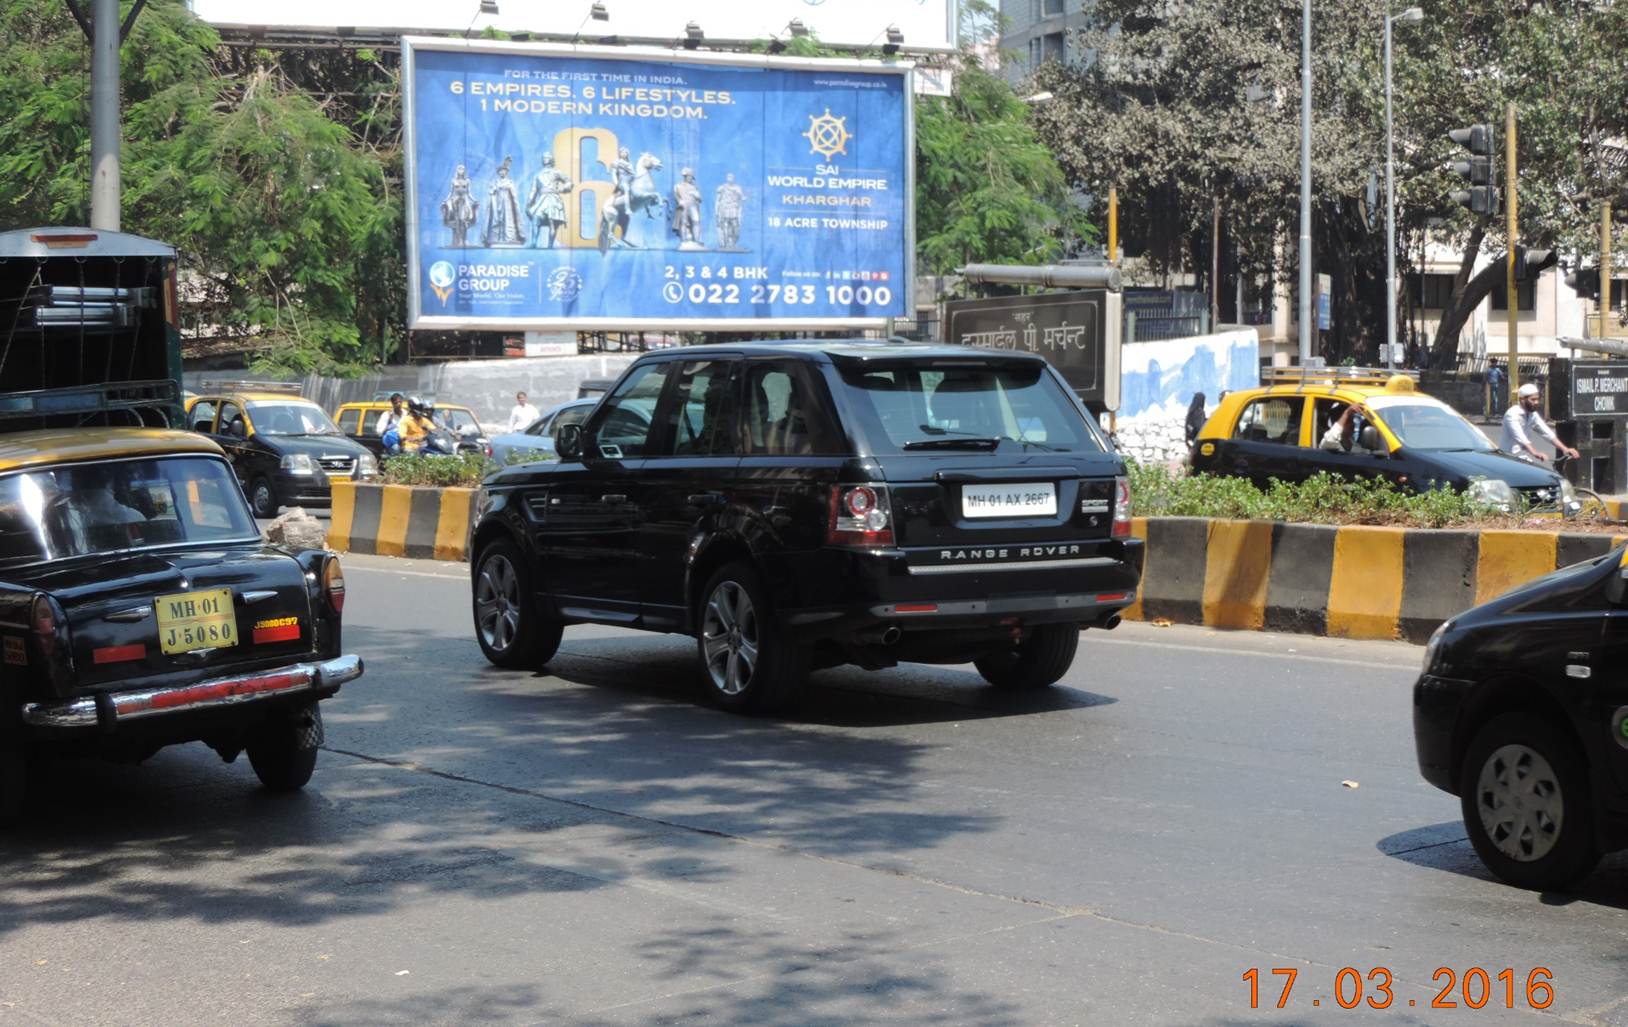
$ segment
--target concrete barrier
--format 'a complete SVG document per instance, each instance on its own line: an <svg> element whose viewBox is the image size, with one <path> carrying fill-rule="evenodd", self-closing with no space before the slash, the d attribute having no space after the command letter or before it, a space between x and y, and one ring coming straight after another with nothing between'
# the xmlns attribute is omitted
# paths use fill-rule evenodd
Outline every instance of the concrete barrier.
<svg viewBox="0 0 1628 1027"><path fill-rule="evenodd" d="M1147 563L1136 603L1125 612L1128 618L1231 628L1300 632L1350 638L1425 640L1438 625L1455 614L1559 568L1603 554L1628 539L1628 535L1574 534L1539 531L1410 529L1366 526L1332 526L1191 518L1135 519L1132 533L1147 540Z"/></svg>
<svg viewBox="0 0 1628 1027"><path fill-rule="evenodd" d="M469 488L441 488L338 482L334 483L328 543L334 551L428 559L465 561L470 527L473 522L477 490Z"/></svg>

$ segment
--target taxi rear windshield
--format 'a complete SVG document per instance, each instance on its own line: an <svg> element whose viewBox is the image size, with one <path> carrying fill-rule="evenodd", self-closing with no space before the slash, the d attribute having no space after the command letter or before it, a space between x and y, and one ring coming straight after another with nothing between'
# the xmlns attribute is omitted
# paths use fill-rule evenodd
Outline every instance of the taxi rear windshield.
<svg viewBox="0 0 1628 1027"><path fill-rule="evenodd" d="M0 567L190 543L237 541L259 537L237 482L224 461L205 457L171 457L36 469L0 477Z"/></svg>
<svg viewBox="0 0 1628 1027"><path fill-rule="evenodd" d="M857 401L873 447L881 450L884 439L899 451L971 449L1026 449L1056 452L1104 452L1104 447L1073 401L1039 363L973 364L960 361L946 364L858 365L842 368L850 396Z"/></svg>

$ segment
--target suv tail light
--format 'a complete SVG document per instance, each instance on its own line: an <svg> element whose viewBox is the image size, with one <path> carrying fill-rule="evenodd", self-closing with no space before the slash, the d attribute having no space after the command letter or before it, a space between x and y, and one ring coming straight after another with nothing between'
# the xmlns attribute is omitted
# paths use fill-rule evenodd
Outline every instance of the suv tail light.
<svg viewBox="0 0 1628 1027"><path fill-rule="evenodd" d="M894 542L890 498L885 485L837 485L832 488L827 542L832 545L870 548L892 546Z"/></svg>
<svg viewBox="0 0 1628 1027"><path fill-rule="evenodd" d="M330 556L325 560L322 573L322 592L335 613L342 613L344 605L346 590L343 572L338 557Z"/></svg>
<svg viewBox="0 0 1628 1027"><path fill-rule="evenodd" d="M1131 534L1131 495L1127 477L1116 477L1114 483L1114 495L1113 518L1110 537L1119 538L1128 538Z"/></svg>

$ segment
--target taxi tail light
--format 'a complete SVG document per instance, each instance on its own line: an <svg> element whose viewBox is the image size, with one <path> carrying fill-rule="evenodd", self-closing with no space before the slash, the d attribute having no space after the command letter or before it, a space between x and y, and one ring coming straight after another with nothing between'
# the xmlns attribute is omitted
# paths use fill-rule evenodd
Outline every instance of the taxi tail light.
<svg viewBox="0 0 1628 1027"><path fill-rule="evenodd" d="M1119 538L1127 538L1131 536L1131 495L1128 478L1122 476L1114 478L1114 495L1113 518L1110 537Z"/></svg>
<svg viewBox="0 0 1628 1027"><path fill-rule="evenodd" d="M75 685L72 656L70 647L68 623L64 612L56 601L44 593L35 593L29 614L30 628L36 641L54 691L59 695L67 695Z"/></svg>
<svg viewBox="0 0 1628 1027"><path fill-rule="evenodd" d="M54 603L45 594L36 594L33 599L30 621L31 628L43 651L47 653L54 651L60 638L60 631L64 626Z"/></svg>
<svg viewBox="0 0 1628 1027"><path fill-rule="evenodd" d="M338 558L330 555L324 562L322 573L322 593L336 614L342 613L345 601L346 589L343 572Z"/></svg>
<svg viewBox="0 0 1628 1027"><path fill-rule="evenodd" d="M886 485L837 485L832 488L829 508L828 545L869 548L895 545L890 498Z"/></svg>

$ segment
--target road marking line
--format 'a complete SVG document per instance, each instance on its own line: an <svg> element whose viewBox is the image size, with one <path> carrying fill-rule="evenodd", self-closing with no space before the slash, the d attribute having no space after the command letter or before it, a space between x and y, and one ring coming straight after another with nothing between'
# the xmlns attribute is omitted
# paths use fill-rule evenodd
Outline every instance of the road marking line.
<svg viewBox="0 0 1628 1027"><path fill-rule="evenodd" d="M1371 668L1377 663L1388 667L1411 668L1417 666L1417 657L1410 653L1408 660L1392 663L1382 660L1312 655L1296 653L1282 653L1265 650L1144 641L1132 639L1089 638L1082 641L1088 645L1120 645L1183 650L1193 652L1214 653L1255 658L1265 657L1274 659L1317 662Z"/></svg>

